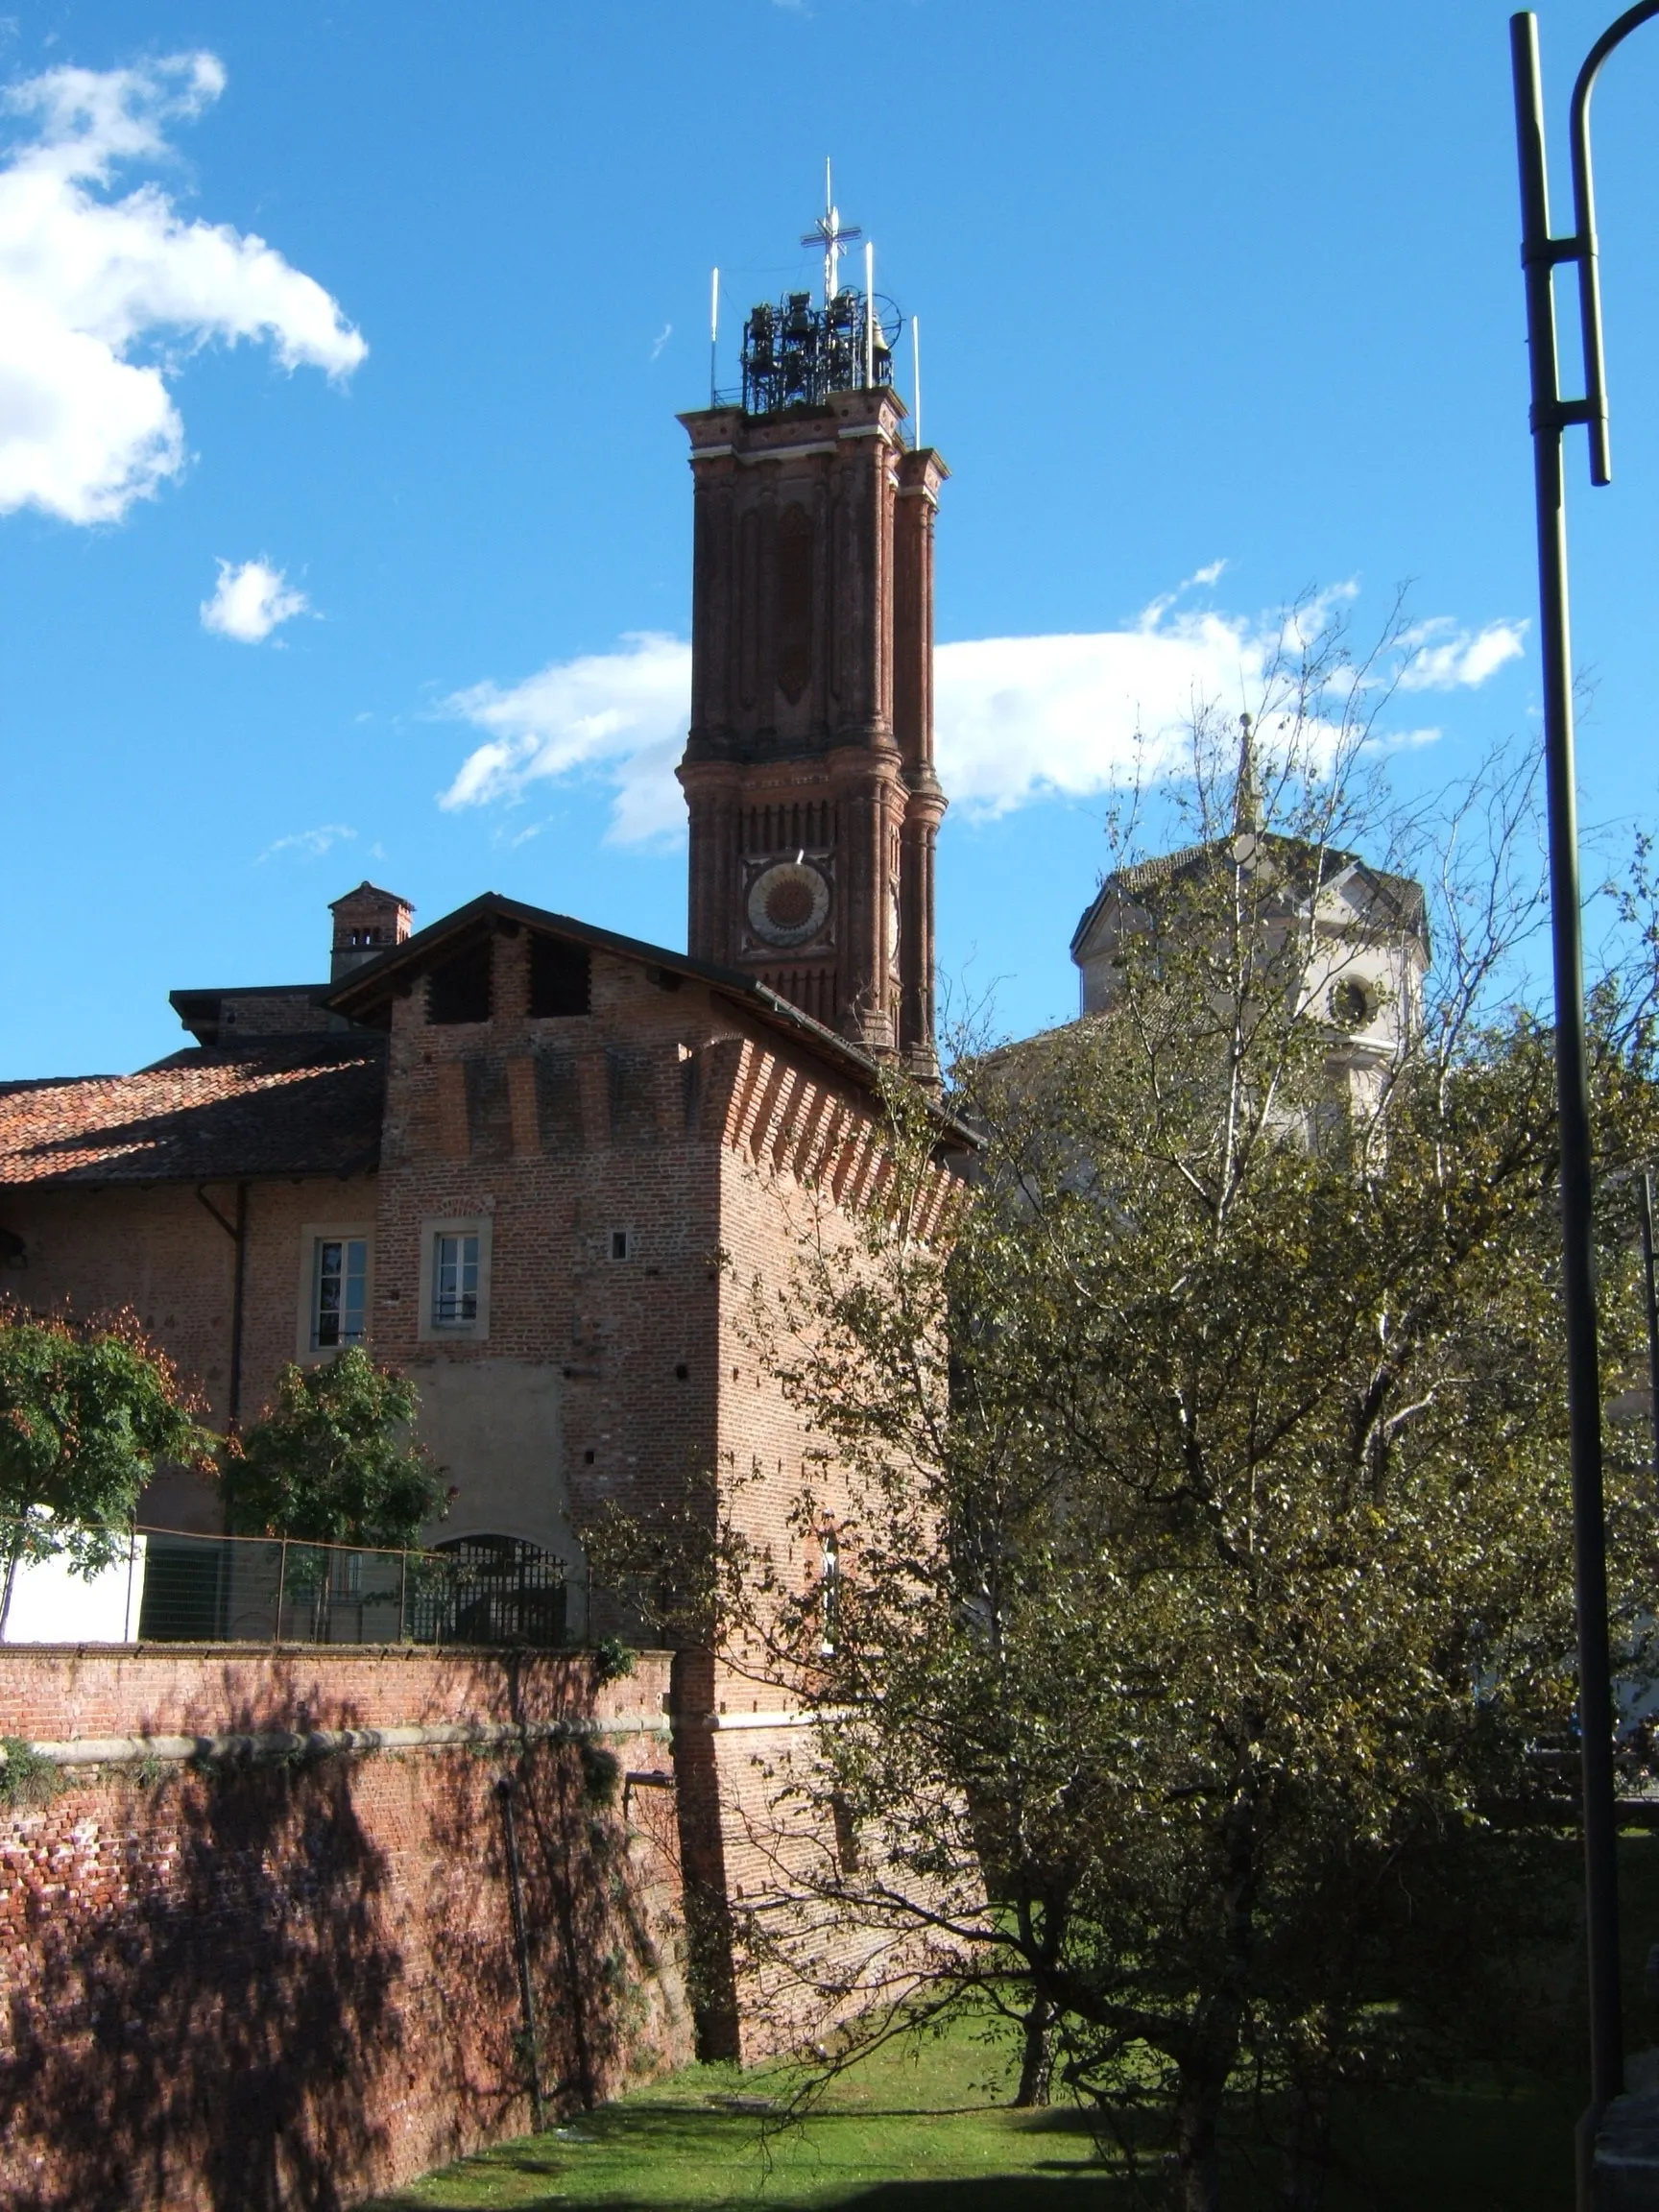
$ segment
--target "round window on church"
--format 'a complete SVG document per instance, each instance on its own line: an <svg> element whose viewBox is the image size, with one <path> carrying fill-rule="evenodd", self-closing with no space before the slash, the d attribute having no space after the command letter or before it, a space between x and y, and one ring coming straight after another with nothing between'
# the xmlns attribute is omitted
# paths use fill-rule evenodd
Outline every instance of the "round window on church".
<svg viewBox="0 0 1659 2212"><path fill-rule="evenodd" d="M782 950L805 944L821 931L829 913L830 895L828 880L818 869L804 861L780 863L765 870L751 885L748 901L748 916L752 929L766 943Z"/></svg>
<svg viewBox="0 0 1659 2212"><path fill-rule="evenodd" d="M1336 1025L1347 1030L1357 1030L1365 1026L1373 1017L1375 1006L1371 992L1363 982L1351 977L1341 979L1332 986L1328 998L1328 1007L1332 1019Z"/></svg>

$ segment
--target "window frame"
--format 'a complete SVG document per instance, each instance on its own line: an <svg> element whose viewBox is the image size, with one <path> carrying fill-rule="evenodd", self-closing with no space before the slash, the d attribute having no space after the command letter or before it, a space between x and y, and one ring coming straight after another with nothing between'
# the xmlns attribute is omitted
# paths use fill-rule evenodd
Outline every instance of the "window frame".
<svg viewBox="0 0 1659 2212"><path fill-rule="evenodd" d="M840 1601L842 1587L841 1549L838 1529L832 1526L825 1526L819 1531L820 1551L818 1595L820 1610L820 1634L819 1654L823 1657L832 1656L837 1649Z"/></svg>
<svg viewBox="0 0 1659 2212"><path fill-rule="evenodd" d="M430 1343L485 1341L489 1337L493 1247L493 1215L487 1214L427 1217L421 1219L419 1280L418 1341ZM438 1238L449 1236L474 1236L478 1238L476 1313L470 1322L441 1323L434 1319Z"/></svg>
<svg viewBox="0 0 1659 2212"><path fill-rule="evenodd" d="M297 1310L296 1358L301 1364L319 1364L333 1358L347 1344L321 1346L316 1342L317 1302L321 1245L325 1243L361 1241L365 1246L364 1301L364 1332L358 1343L365 1344L372 1338L375 1267L375 1239L373 1223L359 1221L347 1222L304 1222L301 1229Z"/></svg>
<svg viewBox="0 0 1659 2212"><path fill-rule="evenodd" d="M478 1315L479 1238L474 1231L441 1231L434 1234L432 1327L469 1331L475 1327Z"/></svg>

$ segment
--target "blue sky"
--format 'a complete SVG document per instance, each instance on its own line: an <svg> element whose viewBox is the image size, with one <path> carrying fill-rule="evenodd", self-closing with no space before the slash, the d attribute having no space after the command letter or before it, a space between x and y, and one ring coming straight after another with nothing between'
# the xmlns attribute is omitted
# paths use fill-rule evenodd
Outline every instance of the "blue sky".
<svg viewBox="0 0 1659 2212"><path fill-rule="evenodd" d="M1100 824L1128 727L1170 719L1191 688L1241 697L1274 608L1306 588L1355 584L1360 634L1404 579L1438 659L1390 710L1402 782L1420 789L1455 774L1490 739L1535 730L1534 578L1505 9L1483 1L1053 0L1021 10L975 0L669 0L242 8L36 2L0 35L0 725L8 896L0 1075L137 1066L179 1043L168 988L321 975L329 899L368 875L413 899L424 922L489 886L665 944L684 943L684 866L671 781L688 612L689 482L676 413L707 397L709 268L723 270L725 381L745 306L814 276L799 239L833 153L841 210L876 240L879 286L923 319L926 432L952 468L940 522L941 758L956 800L940 853L941 967L1019 1031L1071 1009L1068 938L1104 856ZM1614 827L1655 810L1653 615L1659 597L1659 30L1614 61L1597 104L1616 486L1592 494L1573 454L1575 657L1596 682L1581 739L1586 817ZM1560 4L1540 17L1558 157L1573 66L1611 11Z"/></svg>

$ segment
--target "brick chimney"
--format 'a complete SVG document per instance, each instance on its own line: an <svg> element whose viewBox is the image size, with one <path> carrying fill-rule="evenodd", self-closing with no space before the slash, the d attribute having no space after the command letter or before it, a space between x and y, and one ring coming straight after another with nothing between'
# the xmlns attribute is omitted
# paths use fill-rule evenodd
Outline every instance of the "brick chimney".
<svg viewBox="0 0 1659 2212"><path fill-rule="evenodd" d="M366 881L329 905L333 921L330 981L336 983L352 971L409 938L414 908L409 902Z"/></svg>

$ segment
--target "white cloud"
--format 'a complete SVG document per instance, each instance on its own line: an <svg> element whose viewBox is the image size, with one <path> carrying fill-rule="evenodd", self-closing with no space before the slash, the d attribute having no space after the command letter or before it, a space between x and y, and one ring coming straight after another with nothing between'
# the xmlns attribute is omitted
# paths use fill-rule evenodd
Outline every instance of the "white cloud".
<svg viewBox="0 0 1659 2212"><path fill-rule="evenodd" d="M212 596L200 604L202 625L210 632L246 643L261 643L278 625L309 611L309 603L304 593L288 586L284 573L260 558L236 565L218 560L218 580Z"/></svg>
<svg viewBox="0 0 1659 2212"><path fill-rule="evenodd" d="M226 72L212 55L193 54L107 72L62 67L10 87L3 104L35 126L0 161L0 514L31 505L78 524L113 520L181 469L185 456L183 425L168 388L187 353L213 340L265 340L285 369L310 364L342 378L359 365L368 349L328 293L255 234L183 217L155 181L110 196L118 165L167 157L166 125L194 118L222 93Z"/></svg>
<svg viewBox="0 0 1659 2212"><path fill-rule="evenodd" d="M1173 755L1186 720L1205 701L1252 703L1277 633L1211 612L1169 618L1161 601L1131 631L974 640L939 647L935 670L936 740L942 780L953 801L977 813L1004 813L1048 794L1082 797L1120 784L1134 772L1138 754L1149 771Z"/></svg>
<svg viewBox="0 0 1659 2212"><path fill-rule="evenodd" d="M1085 798L1120 785L1138 770L1153 774L1180 758L1189 719L1197 706L1256 707L1274 653L1319 624L1327 608L1353 594L1345 586L1310 610L1247 618L1212 610L1174 612L1175 592L1155 600L1132 627L1095 633L987 638L941 645L935 661L936 738L941 780L952 802L973 815L995 816L1051 797ZM656 633L630 636L617 650L554 663L517 685L478 685L446 700L443 709L485 733L440 801L447 808L515 801L536 781L584 776L609 782L616 792L609 839L630 844L684 833L684 805L672 772L685 743L690 678L690 646ZM1477 637L1457 630L1452 654L1418 689L1479 684L1521 649L1518 626L1494 623ZM1418 730L1387 739L1393 745L1429 743L1436 733ZM1443 620L1431 626L1435 637L1456 626ZM1214 581L1214 565L1189 582Z"/></svg>
<svg viewBox="0 0 1659 2212"><path fill-rule="evenodd" d="M285 852L296 852L308 858L322 857L337 843L354 840L357 834L354 829L344 825L326 824L279 838L257 856L260 863ZM378 846L370 856L380 857Z"/></svg>
<svg viewBox="0 0 1659 2212"><path fill-rule="evenodd" d="M672 322L666 322L653 343L649 359L654 363L660 356L672 336Z"/></svg>
<svg viewBox="0 0 1659 2212"><path fill-rule="evenodd" d="M1479 686L1508 661L1524 656L1527 621L1497 620L1475 633L1457 627L1450 618L1437 617L1416 626L1402 641L1412 656L1401 676L1402 687L1408 690L1449 689Z"/></svg>
<svg viewBox="0 0 1659 2212"><path fill-rule="evenodd" d="M690 648L678 639L656 632L626 636L616 652L582 656L551 665L515 686L482 683L449 698L443 709L487 732L487 740L469 755L441 802L447 809L510 799L534 781L597 771L617 787L610 837L628 844L677 832L683 827L681 798L672 771L684 743L689 693Z"/></svg>

